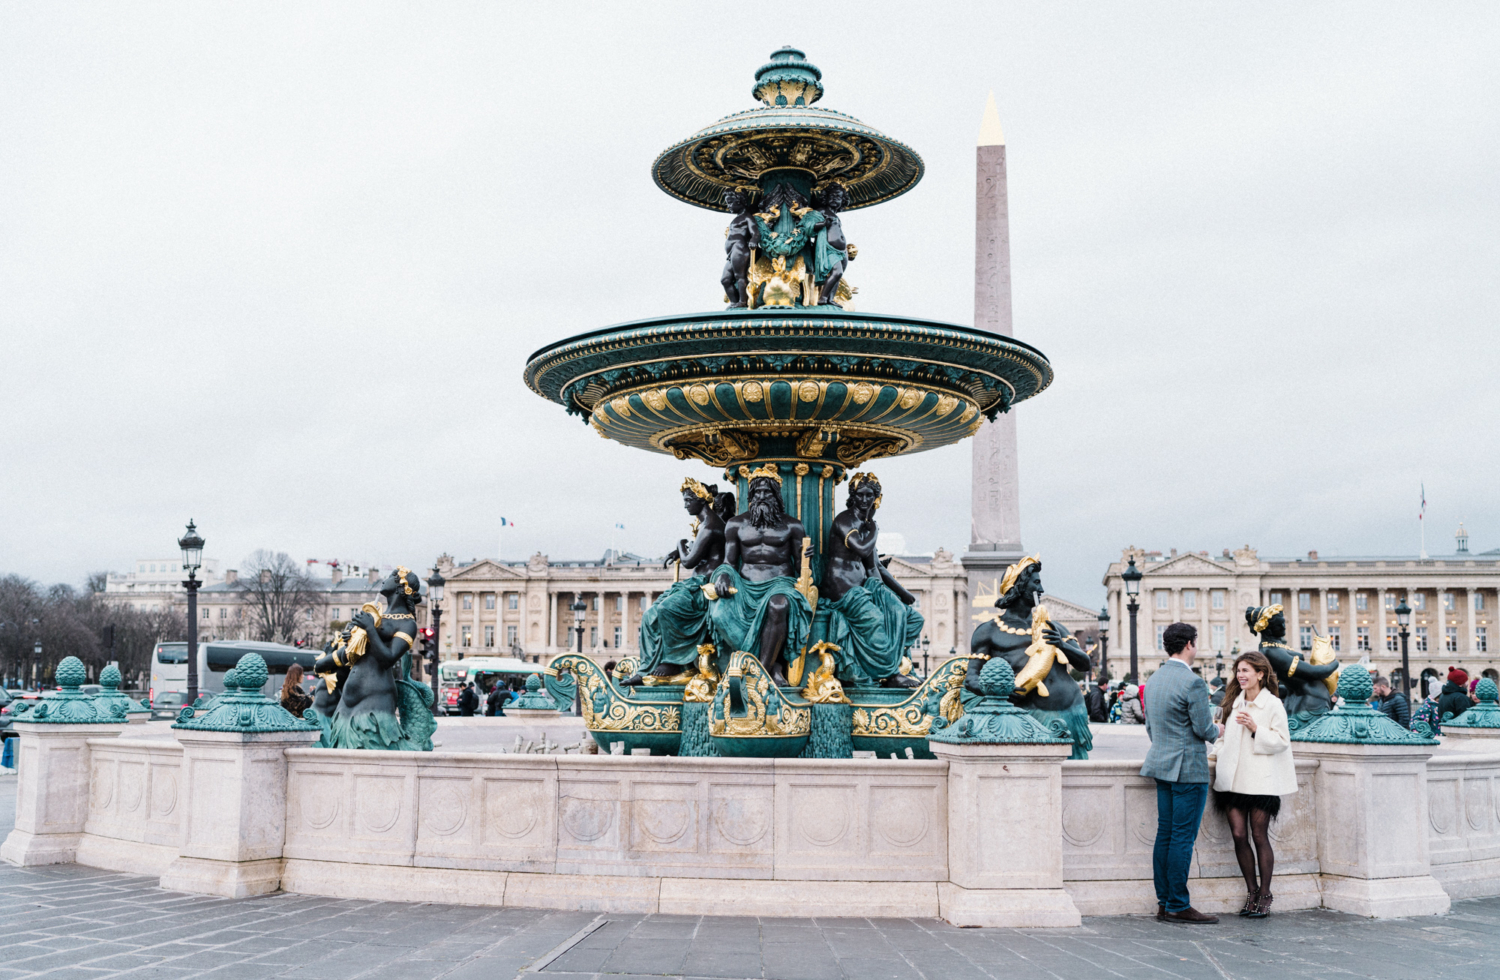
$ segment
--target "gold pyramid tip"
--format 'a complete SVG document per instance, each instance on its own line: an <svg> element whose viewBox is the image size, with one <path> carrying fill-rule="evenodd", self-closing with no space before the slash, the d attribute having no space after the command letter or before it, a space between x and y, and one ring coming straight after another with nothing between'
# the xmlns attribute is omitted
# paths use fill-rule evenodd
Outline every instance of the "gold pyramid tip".
<svg viewBox="0 0 1500 980"><path fill-rule="evenodd" d="M991 91L988 96L982 119L978 140L978 146L1006 145L993 92Z"/></svg>

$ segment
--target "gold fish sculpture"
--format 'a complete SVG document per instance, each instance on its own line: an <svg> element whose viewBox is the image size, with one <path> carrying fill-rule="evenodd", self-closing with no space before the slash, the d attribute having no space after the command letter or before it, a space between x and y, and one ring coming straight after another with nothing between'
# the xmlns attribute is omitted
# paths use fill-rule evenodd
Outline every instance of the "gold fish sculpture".
<svg viewBox="0 0 1500 980"><path fill-rule="evenodd" d="M1043 681L1055 662L1061 661L1066 662L1064 654L1046 640L1045 631L1050 622L1049 615L1044 606L1038 605L1032 610L1031 641L1026 650L1028 662L1017 674L1015 680L1015 691L1022 693L1029 693L1034 690L1044 698L1050 695Z"/></svg>
<svg viewBox="0 0 1500 980"><path fill-rule="evenodd" d="M1337 654L1333 649L1331 639L1320 634L1316 627L1313 627L1313 639L1311 651L1307 659L1309 664L1319 666L1331 663L1337 659ZM1337 671L1323 681L1332 696L1336 693L1340 671Z"/></svg>

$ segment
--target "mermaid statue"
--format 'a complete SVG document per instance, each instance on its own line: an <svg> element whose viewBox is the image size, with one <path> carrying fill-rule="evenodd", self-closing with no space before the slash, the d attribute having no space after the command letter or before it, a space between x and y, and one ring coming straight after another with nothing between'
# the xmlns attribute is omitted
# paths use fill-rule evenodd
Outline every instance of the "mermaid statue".
<svg viewBox="0 0 1500 980"><path fill-rule="evenodd" d="M336 686L340 695L324 738L331 748L432 751L431 736L436 727L432 714L430 689L408 679L416 628L414 608L420 600L420 578L403 565L387 576L378 589L387 602L384 611L368 602L350 620L343 635L344 642L316 662L314 669L317 674L335 674L347 667L347 677Z"/></svg>
<svg viewBox="0 0 1500 980"><path fill-rule="evenodd" d="M1318 716L1332 710L1332 695L1325 682L1341 668L1337 659L1317 665L1291 649L1285 641L1286 627L1282 605L1274 604L1266 607L1247 607L1245 613L1246 622L1253 632L1261 636L1259 649L1269 660L1280 682L1280 695L1287 713L1289 730L1296 731Z"/></svg>
<svg viewBox="0 0 1500 980"><path fill-rule="evenodd" d="M835 656L837 677L844 685L883 685L894 687L916 687L919 683L901 670L910 667L907 652L921 635L924 619L915 607L915 597L899 584L879 560L876 550L878 531L874 516L882 497L881 485L873 473L856 473L849 481L847 508L833 520L812 630L812 643L830 642L840 650Z"/></svg>
<svg viewBox="0 0 1500 980"><path fill-rule="evenodd" d="M664 567L674 562L693 573L687 578L675 582L645 611L639 630L640 657L636 671L620 683L624 686L685 683L694 675L699 646L710 641L711 625L708 602L702 589L708 574L724 562L725 522L734 515L735 494L718 492L716 484L706 486L689 476L680 487L684 507L693 518L694 540L681 539L664 561Z"/></svg>

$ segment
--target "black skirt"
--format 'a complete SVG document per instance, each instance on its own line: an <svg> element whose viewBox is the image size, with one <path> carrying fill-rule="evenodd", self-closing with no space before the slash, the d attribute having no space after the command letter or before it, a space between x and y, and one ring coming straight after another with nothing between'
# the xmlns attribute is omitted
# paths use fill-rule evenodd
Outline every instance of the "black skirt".
<svg viewBox="0 0 1500 980"><path fill-rule="evenodd" d="M1231 791L1221 792L1216 790L1212 793L1214 808L1223 815L1230 809L1237 809L1247 813L1252 810L1258 810L1267 813L1272 820L1278 817L1281 806L1281 797L1272 795L1257 795L1236 793Z"/></svg>

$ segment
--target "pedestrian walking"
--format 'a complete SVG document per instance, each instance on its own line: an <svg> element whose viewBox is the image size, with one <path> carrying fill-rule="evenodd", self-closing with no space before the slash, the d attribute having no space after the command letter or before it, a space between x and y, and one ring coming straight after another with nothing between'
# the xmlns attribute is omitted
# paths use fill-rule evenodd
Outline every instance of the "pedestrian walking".
<svg viewBox="0 0 1500 980"><path fill-rule="evenodd" d="M468 681L459 698L460 716L473 716L478 708L479 699L474 687L474 681Z"/></svg>
<svg viewBox="0 0 1500 980"><path fill-rule="evenodd" d="M280 698L281 705L295 717L300 719L305 711L313 705L313 698L302 689L303 666L295 663L289 666L281 691Z"/></svg>
<svg viewBox="0 0 1500 980"><path fill-rule="evenodd" d="M1393 690L1387 677L1377 675L1373 681L1374 693L1377 699L1376 709L1404 728L1409 728L1411 720L1411 708L1405 693Z"/></svg>
<svg viewBox="0 0 1500 980"><path fill-rule="evenodd" d="M1450 667L1446 679L1437 700L1437 713L1440 721L1447 721L1450 716L1454 718L1461 716L1472 704L1468 691L1468 675L1462 668Z"/></svg>
<svg viewBox="0 0 1500 980"><path fill-rule="evenodd" d="M1108 717L1104 693L1099 684L1091 685L1085 696L1085 705L1090 722L1103 723L1107 721Z"/></svg>
<svg viewBox="0 0 1500 980"><path fill-rule="evenodd" d="M1163 666L1152 675L1146 695L1145 722L1151 745L1139 775L1157 780L1158 824L1153 854L1153 874L1158 903L1158 920L1194 924L1215 924L1219 919L1192 908L1187 883L1193 848L1208 795L1210 778L1206 744L1218 739L1222 729L1214 722L1205 681L1191 669L1196 655L1196 629L1187 623L1172 623L1163 631L1163 647L1168 656Z"/></svg>
<svg viewBox="0 0 1500 980"><path fill-rule="evenodd" d="M486 709L486 715L491 716L504 717L505 713L503 709L505 703L511 698L506 685L497 681L487 698Z"/></svg>
<svg viewBox="0 0 1500 980"><path fill-rule="evenodd" d="M1274 853L1269 836L1269 824L1278 816L1282 798L1298 791L1285 706L1271 689L1277 678L1269 661L1259 650L1243 652L1236 660L1219 715L1221 735L1212 752L1217 764L1212 794L1215 808L1227 818L1234 843L1236 858L1247 886L1247 897L1239 915L1263 919L1269 913L1273 899L1271 883L1274 870Z"/></svg>

